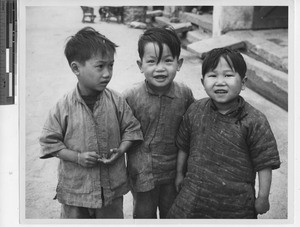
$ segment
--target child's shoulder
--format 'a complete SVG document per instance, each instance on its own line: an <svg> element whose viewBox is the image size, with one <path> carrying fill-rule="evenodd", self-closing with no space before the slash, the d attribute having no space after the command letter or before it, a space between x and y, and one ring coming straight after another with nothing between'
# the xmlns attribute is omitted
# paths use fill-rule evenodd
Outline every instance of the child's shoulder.
<svg viewBox="0 0 300 227"><path fill-rule="evenodd" d="M143 91L145 91L145 82L143 81L135 83L131 86L132 87L126 89L122 92L122 96L126 98L130 97L134 97L138 95L136 94L139 94Z"/></svg>
<svg viewBox="0 0 300 227"><path fill-rule="evenodd" d="M267 121L267 117L266 116L263 112L256 108L246 101L245 102L244 107L244 111L246 112L248 120L253 121Z"/></svg>
<svg viewBox="0 0 300 227"><path fill-rule="evenodd" d="M174 86L175 90L179 91L184 93L185 92L191 93L191 91L190 87L185 84L186 83L175 81L173 81Z"/></svg>
<svg viewBox="0 0 300 227"><path fill-rule="evenodd" d="M111 88L107 87L106 87L103 92L105 94L108 96L119 97L121 97L121 93Z"/></svg>
<svg viewBox="0 0 300 227"><path fill-rule="evenodd" d="M72 105L72 104L74 101L76 97L76 89L72 89L74 90L69 91L66 93L60 98L58 100L56 103L56 106L61 106Z"/></svg>
<svg viewBox="0 0 300 227"><path fill-rule="evenodd" d="M67 113L72 105L74 105L75 101L75 89L72 90L66 93L61 97L50 107L49 114L51 115L59 113Z"/></svg>
<svg viewBox="0 0 300 227"><path fill-rule="evenodd" d="M206 97L195 101L192 105L202 108L203 108L207 105L210 100L210 98L208 97Z"/></svg>
<svg viewBox="0 0 300 227"><path fill-rule="evenodd" d="M115 104L125 102L125 100L121 93L111 88L109 88L107 87L103 92L103 93L107 99L108 99L115 103Z"/></svg>
<svg viewBox="0 0 300 227"><path fill-rule="evenodd" d="M187 113L192 113L197 112L195 113L203 112L203 111L207 105L210 99L211 98L205 97L207 98L203 98L195 101L189 106Z"/></svg>

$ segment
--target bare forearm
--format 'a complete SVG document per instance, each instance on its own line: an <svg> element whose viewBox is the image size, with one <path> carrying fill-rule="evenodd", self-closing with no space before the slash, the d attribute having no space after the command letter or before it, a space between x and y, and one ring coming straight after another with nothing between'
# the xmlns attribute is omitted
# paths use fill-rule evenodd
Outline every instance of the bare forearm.
<svg viewBox="0 0 300 227"><path fill-rule="evenodd" d="M182 182L183 182L186 170L186 167L187 155L188 157L187 153L186 153L181 150L178 151L177 161L177 165L176 169L177 173L176 172L175 185L176 191L178 192L180 191L182 186Z"/></svg>
<svg viewBox="0 0 300 227"><path fill-rule="evenodd" d="M176 168L177 174L184 174L186 170L186 165L188 154L185 152L181 150L178 151L177 162L177 166Z"/></svg>
<svg viewBox="0 0 300 227"><path fill-rule="evenodd" d="M98 165L98 160L100 156L95 151L91 151L79 152L67 149L63 149L56 153L56 157L57 157L65 161L69 161L77 164L83 167L93 167L97 165Z"/></svg>
<svg viewBox="0 0 300 227"><path fill-rule="evenodd" d="M272 172L271 168L267 168L258 172L259 182L259 188L258 197L268 197L270 192L271 183L272 179Z"/></svg>
<svg viewBox="0 0 300 227"><path fill-rule="evenodd" d="M132 141L122 141L120 144L118 149L123 153L125 153L133 143Z"/></svg>
<svg viewBox="0 0 300 227"><path fill-rule="evenodd" d="M54 155L54 156L63 160L73 162L73 163L77 163L78 161L78 152L76 152L72 150L67 149L63 149L59 151Z"/></svg>
<svg viewBox="0 0 300 227"><path fill-rule="evenodd" d="M267 212L270 208L269 197L270 190L272 177L272 172L271 168L267 168L258 172L259 182L259 189L258 196L255 201L255 208L257 213L259 214L263 214Z"/></svg>

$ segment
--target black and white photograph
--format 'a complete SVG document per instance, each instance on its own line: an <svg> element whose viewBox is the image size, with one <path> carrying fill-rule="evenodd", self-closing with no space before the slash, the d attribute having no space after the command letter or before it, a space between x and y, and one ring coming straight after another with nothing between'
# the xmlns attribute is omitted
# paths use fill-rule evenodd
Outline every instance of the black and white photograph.
<svg viewBox="0 0 300 227"><path fill-rule="evenodd" d="M170 224L219 226L231 224L243 226L262 226L266 225L295 226L299 209L299 177L296 170L299 163L296 133L300 116L296 114L296 73L297 69L296 2L292 0L282 1L203 1L199 0L175 1L131 1L76 0L57 1L17 0L17 41L14 86L15 103L11 105L0 105L1 141L1 192L0 225L3 219L4 226L56 224L88 225L131 224Z"/></svg>

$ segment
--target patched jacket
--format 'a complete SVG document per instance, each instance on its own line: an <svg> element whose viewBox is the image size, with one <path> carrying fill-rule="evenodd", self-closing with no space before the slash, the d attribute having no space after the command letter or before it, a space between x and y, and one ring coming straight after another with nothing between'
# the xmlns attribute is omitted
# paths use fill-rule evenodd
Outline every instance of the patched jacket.
<svg viewBox="0 0 300 227"><path fill-rule="evenodd" d="M143 139L139 123L133 115L131 110L124 99L112 90L106 89L100 94L92 112L87 106L81 97L77 88L65 96L60 100L50 112L42 131L40 139L41 148L41 158L51 158L53 153L65 148L81 153L94 151L99 154L106 153L112 148L117 148L122 141L138 141ZM64 204L93 208L100 208L104 205L101 196L101 187L103 190L105 205L109 204L113 198L127 193L129 189L125 163L125 156L123 155L112 164L108 165L101 164L92 168L86 168L72 162L61 160L58 167L58 176L57 197L58 201Z"/></svg>
<svg viewBox="0 0 300 227"><path fill-rule="evenodd" d="M255 200L255 182L256 172L267 168L276 169L280 167L280 159L275 138L268 121L264 114L250 105L240 95L238 101L238 105L232 108L228 113L224 115L218 112L216 107L210 98L201 99L193 103L187 111L184 117L178 132L177 140L177 144L180 149L188 154L187 171L182 188L177 198L174 206L169 213L170 217L183 218L256 218L256 213L254 208Z"/></svg>
<svg viewBox="0 0 300 227"><path fill-rule="evenodd" d="M148 191L154 188L155 184L168 183L175 179L176 171L176 163L178 150L175 144L175 139L182 117L194 99L192 92L186 85L177 82L173 82L169 90L163 95L159 95L149 88L145 81L136 84L133 88L124 92L125 98L132 110L134 115L140 122L144 138L143 142L137 146L130 149L128 153L128 169L132 188L136 191Z"/></svg>

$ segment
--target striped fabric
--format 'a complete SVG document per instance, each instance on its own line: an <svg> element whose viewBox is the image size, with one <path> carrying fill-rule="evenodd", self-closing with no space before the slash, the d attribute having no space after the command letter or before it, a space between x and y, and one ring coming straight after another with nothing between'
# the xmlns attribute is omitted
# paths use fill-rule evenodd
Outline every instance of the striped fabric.
<svg viewBox="0 0 300 227"><path fill-rule="evenodd" d="M237 106L225 115L220 114L216 109L212 101L208 98L200 100L191 105L184 118L179 130L177 141L179 148L188 153L188 164L186 176L183 183L183 187L176 199L169 213L169 218L256 218L256 213L254 209L255 195L255 180L256 172L269 167L273 169L279 168L280 164L279 155L275 139L268 122L265 116L249 104L241 97L239 97Z"/></svg>

